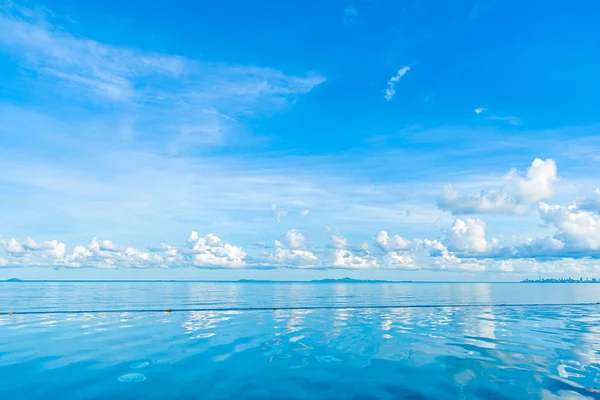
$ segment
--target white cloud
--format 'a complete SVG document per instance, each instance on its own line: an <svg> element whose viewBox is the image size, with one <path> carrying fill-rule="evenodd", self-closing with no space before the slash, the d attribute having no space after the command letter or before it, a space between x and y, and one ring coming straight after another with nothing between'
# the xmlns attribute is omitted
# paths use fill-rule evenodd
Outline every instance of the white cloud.
<svg viewBox="0 0 600 400"><path fill-rule="evenodd" d="M269 265L297 267L315 267L319 266L319 259L311 251L291 248L287 248L280 242L276 240L275 243L275 249L273 253L263 253L264 259L261 264L269 266Z"/></svg>
<svg viewBox="0 0 600 400"><path fill-rule="evenodd" d="M513 248L502 249L502 251L510 257L519 258L538 258L557 257L565 248L565 243L561 240L548 236L540 238L527 238Z"/></svg>
<svg viewBox="0 0 600 400"><path fill-rule="evenodd" d="M521 120L517 117L511 116L491 116L490 119L494 120L503 121L511 125L519 125L521 124Z"/></svg>
<svg viewBox="0 0 600 400"><path fill-rule="evenodd" d="M419 266L415 261L411 252L407 251L393 251L388 253L384 257L384 264L386 267L398 269L411 270L418 270L422 268L422 266Z"/></svg>
<svg viewBox="0 0 600 400"><path fill-rule="evenodd" d="M539 206L540 217L547 223L554 225L558 230L555 238L564 242L566 245L575 249L588 250L600 250L600 215L591 212L577 209L576 205L568 206L551 205L542 202Z"/></svg>
<svg viewBox="0 0 600 400"><path fill-rule="evenodd" d="M394 96L396 93L395 87L396 85L406 73L410 70L410 66L404 66L404 67L399 70L398 70L397 74L392 77L387 83L387 88L384 96L387 101L391 101Z"/></svg>
<svg viewBox="0 0 600 400"><path fill-rule="evenodd" d="M449 211L456 215L482 213L499 213L521 215L529 211L529 206L518 203L517 199L503 192L499 193L483 191L475 195L466 195L462 194L451 185L449 184L443 187L442 193L437 203L440 209Z"/></svg>
<svg viewBox="0 0 600 400"><path fill-rule="evenodd" d="M478 218L457 219L450 228L444 230L445 243L437 240L415 238L410 242L397 235L390 237L384 230L374 237L377 247L373 255L364 244L355 249L348 249L348 240L334 234L330 248L318 249L324 258L317 257L314 251L297 247L304 245L304 239L299 239L299 233L292 230L286 241L290 242L290 246L275 240L272 252L263 252L260 258L248 257L241 247L225 243L217 236L211 233L201 237L196 231L190 234L184 246L179 247L163 242L159 247L148 250L119 246L111 241L93 238L88 246L76 245L70 253L63 242L55 240L37 242L32 239L21 241L14 239L1 239L0 244L4 250L0 255L1 267L23 267L36 266L77 268L82 267L109 268L171 268L186 267L209 268L252 268L275 267L314 268L365 268L467 272L492 271L506 273L527 273L600 272L600 232L600 216L571 206L552 206L542 203L540 207L540 214L545 221L556 226L557 230L555 237L528 238L514 241L510 246L501 247L495 239L486 239L485 223Z"/></svg>
<svg viewBox="0 0 600 400"><path fill-rule="evenodd" d="M12 237L11 239L4 239L0 240L0 244L8 253L13 254L30 256L33 253L42 258L60 259L65 256L66 246L65 244L55 240L46 241L42 243L38 243L30 238L21 243Z"/></svg>
<svg viewBox="0 0 600 400"><path fill-rule="evenodd" d="M436 240L422 239L415 240L415 244L416 254L424 250L428 256L436 259L434 264L439 265L452 264L456 264L462 262L459 258L454 255L454 253L450 252L444 244Z"/></svg>
<svg viewBox="0 0 600 400"><path fill-rule="evenodd" d="M343 237L335 235L332 235L332 241L331 239L330 247L337 249L345 249L348 245L348 240Z"/></svg>
<svg viewBox="0 0 600 400"><path fill-rule="evenodd" d="M110 258L114 255L112 253L118 252L119 248L114 243L109 240L98 240L95 236L87 247L95 255L101 257Z"/></svg>
<svg viewBox="0 0 600 400"><path fill-rule="evenodd" d="M188 244L187 253L192 255L191 261L194 266L203 267L232 267L237 268L246 266L244 260L246 253L240 247L229 244L230 243L223 244L220 238L210 233L203 237L199 237L197 232L192 232L187 240Z"/></svg>
<svg viewBox="0 0 600 400"><path fill-rule="evenodd" d="M490 247L486 239L486 234L485 232L486 226L485 222L478 218L467 218L466 220L458 219L455 221L450 229L446 231L446 236L451 249L469 252L483 252L488 251Z"/></svg>
<svg viewBox="0 0 600 400"><path fill-rule="evenodd" d="M301 247L305 244L304 243L305 238L303 234L292 229L286 233L285 237L289 247L293 249L296 249Z"/></svg>
<svg viewBox="0 0 600 400"><path fill-rule="evenodd" d="M504 176L505 186L501 192L482 191L478 194L472 195L463 195L451 185L445 185L438 200L438 207L443 210L447 210L456 215L480 213L491 213L521 215L528 212L530 204L554 196L554 185L558 178L555 160L549 159L544 160L536 158L528 168L525 177L521 176L518 170L512 169Z"/></svg>
<svg viewBox="0 0 600 400"><path fill-rule="evenodd" d="M470 259L462 259L458 257L452 252L442 243L436 240L422 239L416 239L412 242L412 246L409 250L387 252L382 259L381 268L410 270L457 271L480 271L486 269L478 260Z"/></svg>
<svg viewBox="0 0 600 400"><path fill-rule="evenodd" d="M374 238L375 243L383 250L388 252L393 251L402 250L410 248L412 244L409 240L397 235L390 237L386 231L380 231Z"/></svg>
<svg viewBox="0 0 600 400"><path fill-rule="evenodd" d="M486 108L481 107L474 109L474 112L478 115L482 113L483 112L489 110Z"/></svg>
<svg viewBox="0 0 600 400"><path fill-rule="evenodd" d="M48 257L56 259L60 259L65 256L66 246L64 243L59 242L56 240L52 240L43 243L38 249L42 252L43 257Z"/></svg>
<svg viewBox="0 0 600 400"><path fill-rule="evenodd" d="M578 200L577 205L578 208L584 210L595 212L600 212L600 188L597 188L594 192L594 195L590 197L584 197Z"/></svg>
<svg viewBox="0 0 600 400"><path fill-rule="evenodd" d="M189 236L185 246L180 248L164 243L157 249L150 251L144 251L131 247L121 247L108 240L100 240L94 237L88 246L76 245L72 252L68 253L65 244L56 240L52 240L38 243L31 238L21 243L14 239L1 240L0 245L5 248L7 257L7 265L16 267L39 266L86 267L108 268L183 267L192 266L202 268L237 268L246 266L246 254L240 247L225 243L218 237L212 234L201 237L196 232L192 232Z"/></svg>
<svg viewBox="0 0 600 400"><path fill-rule="evenodd" d="M12 238L8 239L0 239L0 245L5 248L7 252L12 253L22 253L25 251L23 245L19 243L16 239Z"/></svg>
<svg viewBox="0 0 600 400"><path fill-rule="evenodd" d="M370 256L367 251L364 255L359 255L346 249L338 248L335 251L335 258L333 264L335 267L346 268L373 268L378 266L376 259Z"/></svg>
<svg viewBox="0 0 600 400"><path fill-rule="evenodd" d="M310 212L310 210L306 209L301 211L300 210L300 215L303 216L307 216Z"/></svg>
<svg viewBox="0 0 600 400"><path fill-rule="evenodd" d="M66 257L66 264L73 266L79 266L83 263L87 262L89 258L91 258L94 254L86 247L81 245L77 245L74 249L72 254Z"/></svg>
<svg viewBox="0 0 600 400"><path fill-rule="evenodd" d="M142 266L165 266L164 262L164 258L159 255L155 253L149 252L144 252L134 248L130 247L125 249L125 255L132 264ZM216 264L220 266L222 264Z"/></svg>
<svg viewBox="0 0 600 400"><path fill-rule="evenodd" d="M287 215L287 211L284 210L280 208L278 208L276 204L272 204L271 207L271 211L273 215L278 223L281 222L282 218Z"/></svg>
<svg viewBox="0 0 600 400"><path fill-rule="evenodd" d="M554 194L554 183L558 180L556 162L552 159L548 159L544 160L536 158L527 170L525 177L520 177L518 170L513 169L508 173L506 177L509 187L522 202L531 203L552 197Z"/></svg>

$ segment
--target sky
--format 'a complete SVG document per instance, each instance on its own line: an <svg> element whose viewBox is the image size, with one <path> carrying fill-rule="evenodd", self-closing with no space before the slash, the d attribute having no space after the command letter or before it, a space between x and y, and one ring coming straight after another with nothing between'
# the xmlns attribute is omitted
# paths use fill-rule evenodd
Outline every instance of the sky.
<svg viewBox="0 0 600 400"><path fill-rule="evenodd" d="M58 0L42 2L0 1L0 279L257 279L296 280L343 277L412 280L512 281L534 277L600 277L600 32L597 28L600 6L597 2L537 1L287 1L180 1L173 4L147 0L88 2Z"/></svg>

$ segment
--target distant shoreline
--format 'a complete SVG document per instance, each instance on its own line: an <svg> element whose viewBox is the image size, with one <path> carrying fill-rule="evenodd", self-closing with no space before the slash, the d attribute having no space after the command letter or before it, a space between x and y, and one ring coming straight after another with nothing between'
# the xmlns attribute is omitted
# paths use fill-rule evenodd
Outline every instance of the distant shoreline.
<svg viewBox="0 0 600 400"><path fill-rule="evenodd" d="M102 279L103 280L59 279L55 280L51 279L33 279L31 280L14 278L4 280L0 280L0 283L138 283L229 283L268 284L337 284L341 283L350 284L428 284L432 283L437 284L445 283L462 284L501 283L509 284L520 283L517 281L506 281L502 282L496 281L423 281L401 280L365 280L348 278L336 279L304 280L254 280L250 279L228 280L169 280L159 279L155 280L141 279L110 280Z"/></svg>
<svg viewBox="0 0 600 400"><path fill-rule="evenodd" d="M332 279L330 278L315 280L256 280L250 279L228 280L194 280L136 279L112 280L108 279L88 280L75 279L71 280L67 279L31 279L33 280L14 278L4 280L0 280L0 283L138 283L235 283L258 284L366 284L440 284L444 283L463 284L477 284L484 283L507 284L522 283L529 284L533 283L538 284L577 284L600 283L600 279L596 278L576 279L567 278L561 279L554 278L540 279L527 279L519 281L423 281L401 280L355 279L351 278Z"/></svg>
<svg viewBox="0 0 600 400"><path fill-rule="evenodd" d="M520 283L536 283L541 284L539 283L549 284L547 283L556 284L581 284L596 283L600 283L600 279L594 278L588 278L584 279L582 278L578 279L566 278L561 279L553 278L547 278L543 279L534 279L536 280L526 279L521 281Z"/></svg>

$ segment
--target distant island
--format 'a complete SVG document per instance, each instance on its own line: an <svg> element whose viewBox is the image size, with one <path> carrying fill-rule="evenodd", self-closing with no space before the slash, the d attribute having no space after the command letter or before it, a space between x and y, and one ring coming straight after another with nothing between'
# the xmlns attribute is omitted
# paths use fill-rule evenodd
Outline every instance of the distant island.
<svg viewBox="0 0 600 400"><path fill-rule="evenodd" d="M17 278L9 278L11 279L7 279L3 282L24 282L21 279Z"/></svg>
<svg viewBox="0 0 600 400"><path fill-rule="evenodd" d="M567 278L541 278L536 279L526 279L521 281L521 283L600 283L600 279L594 278L584 278L580 277L579 279Z"/></svg>

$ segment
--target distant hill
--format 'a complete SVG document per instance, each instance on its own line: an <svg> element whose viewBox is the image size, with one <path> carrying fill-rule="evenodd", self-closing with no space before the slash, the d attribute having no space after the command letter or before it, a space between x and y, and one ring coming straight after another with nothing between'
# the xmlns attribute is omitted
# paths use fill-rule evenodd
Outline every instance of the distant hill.
<svg viewBox="0 0 600 400"><path fill-rule="evenodd" d="M17 278L12 278L5 280L5 282L24 282L21 279Z"/></svg>

